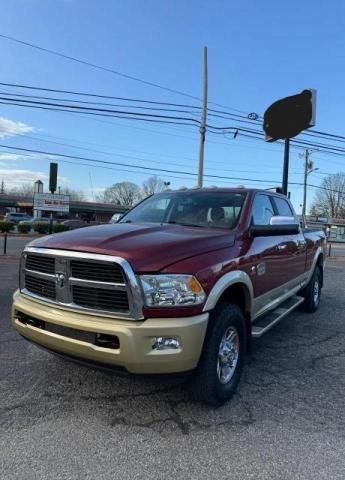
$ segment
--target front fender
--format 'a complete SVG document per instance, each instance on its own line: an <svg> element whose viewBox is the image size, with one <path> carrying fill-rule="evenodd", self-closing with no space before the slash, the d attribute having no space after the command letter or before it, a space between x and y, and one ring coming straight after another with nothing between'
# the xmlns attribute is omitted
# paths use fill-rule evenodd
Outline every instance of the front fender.
<svg viewBox="0 0 345 480"><path fill-rule="evenodd" d="M246 311L252 313L252 308L254 295L252 282L249 276L245 272L238 270L234 270L222 276L214 285L211 290L209 294L206 302L204 306L203 311L209 311L213 309L217 304L219 300L225 291L230 287L234 285L240 285L244 287L245 291Z"/></svg>

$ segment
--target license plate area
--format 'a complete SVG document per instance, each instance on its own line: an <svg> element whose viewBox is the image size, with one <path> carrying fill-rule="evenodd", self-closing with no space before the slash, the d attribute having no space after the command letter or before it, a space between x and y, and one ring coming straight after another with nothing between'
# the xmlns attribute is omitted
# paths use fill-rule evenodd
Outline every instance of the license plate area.
<svg viewBox="0 0 345 480"><path fill-rule="evenodd" d="M120 350L120 343L119 338L115 335L111 335L95 332L86 331L51 323L38 319L37 319L18 311L15 314L16 319L21 323L32 327L50 332L63 337L81 341L101 347L116 350Z"/></svg>

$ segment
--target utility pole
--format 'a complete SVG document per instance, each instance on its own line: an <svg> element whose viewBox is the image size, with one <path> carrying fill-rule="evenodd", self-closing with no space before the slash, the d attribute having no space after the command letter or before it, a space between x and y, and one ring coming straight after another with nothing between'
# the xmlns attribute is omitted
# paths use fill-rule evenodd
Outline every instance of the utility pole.
<svg viewBox="0 0 345 480"><path fill-rule="evenodd" d="M207 47L204 47L203 52L203 68L202 81L203 85L202 90L202 107L200 129L199 157L198 166L198 187L202 188L203 184L204 158L204 148L206 132L207 106L208 80L207 57Z"/></svg>
<svg viewBox="0 0 345 480"><path fill-rule="evenodd" d="M304 228L306 225L306 211L307 191L307 181L308 175L314 171L318 170L318 168L313 168L313 162L309 159L310 155L313 151L311 150L306 149L304 154L300 154L300 157L305 159L304 168L304 187L303 194L302 215L302 220Z"/></svg>

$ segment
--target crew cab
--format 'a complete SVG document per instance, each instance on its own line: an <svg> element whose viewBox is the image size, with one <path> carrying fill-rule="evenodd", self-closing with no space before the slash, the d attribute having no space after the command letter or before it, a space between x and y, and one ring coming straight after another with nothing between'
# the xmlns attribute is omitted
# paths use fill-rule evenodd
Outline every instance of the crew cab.
<svg viewBox="0 0 345 480"><path fill-rule="evenodd" d="M97 226L43 237L32 242L25 248L21 259L19 289L15 292L12 311L13 326L22 336L36 344L68 358L123 373L140 374L188 374L193 397L218 406L230 398L239 382L244 356L250 349L252 338L261 336L299 305L307 312L315 312L319 306L323 277L326 238L322 230L303 230L289 200L281 194L264 190L215 188L162 192L146 199L125 214L118 224Z"/></svg>

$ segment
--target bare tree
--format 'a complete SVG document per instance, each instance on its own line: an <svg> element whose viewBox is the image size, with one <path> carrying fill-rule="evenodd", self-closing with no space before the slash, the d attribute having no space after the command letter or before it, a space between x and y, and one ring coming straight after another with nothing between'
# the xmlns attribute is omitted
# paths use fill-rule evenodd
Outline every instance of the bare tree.
<svg viewBox="0 0 345 480"><path fill-rule="evenodd" d="M69 195L71 201L85 201L85 197L86 199L84 192L69 188L70 187L66 187L66 188L60 190L59 193L67 195Z"/></svg>
<svg viewBox="0 0 345 480"><path fill-rule="evenodd" d="M142 192L144 197L147 197L155 193L158 193L163 191L165 186L164 182L160 177L156 176L152 176L147 179L142 185Z"/></svg>
<svg viewBox="0 0 345 480"><path fill-rule="evenodd" d="M120 205L131 207L140 199L140 188L135 184L131 182L122 182L111 185L113 186L106 188L102 195L97 197L98 199L107 203L114 203Z"/></svg>
<svg viewBox="0 0 345 480"><path fill-rule="evenodd" d="M5 183L3 179L0 184L0 194L5 194L6 192Z"/></svg>
<svg viewBox="0 0 345 480"><path fill-rule="evenodd" d="M29 197L33 197L34 192L34 188L33 184L29 183L24 183L20 186L11 188L8 192L9 194L14 195L20 196L28 198Z"/></svg>
<svg viewBox="0 0 345 480"><path fill-rule="evenodd" d="M311 210L313 214L336 218L344 218L345 214L345 173L340 172L335 174L329 175L323 179L319 190L315 194Z"/></svg>

